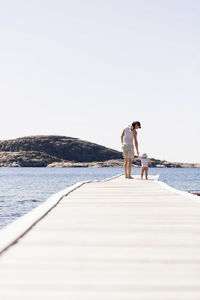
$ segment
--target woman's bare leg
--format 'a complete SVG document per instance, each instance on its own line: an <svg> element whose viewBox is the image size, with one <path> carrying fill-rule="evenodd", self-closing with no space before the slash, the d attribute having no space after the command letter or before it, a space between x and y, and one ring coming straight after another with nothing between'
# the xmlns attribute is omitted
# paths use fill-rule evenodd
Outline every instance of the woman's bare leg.
<svg viewBox="0 0 200 300"><path fill-rule="evenodd" d="M128 159L125 158L124 166L125 172L125 178L128 178L128 172L127 174L128 166Z"/></svg>
<svg viewBox="0 0 200 300"><path fill-rule="evenodd" d="M132 178L131 174L132 164L132 159L129 159L128 162L128 178Z"/></svg>

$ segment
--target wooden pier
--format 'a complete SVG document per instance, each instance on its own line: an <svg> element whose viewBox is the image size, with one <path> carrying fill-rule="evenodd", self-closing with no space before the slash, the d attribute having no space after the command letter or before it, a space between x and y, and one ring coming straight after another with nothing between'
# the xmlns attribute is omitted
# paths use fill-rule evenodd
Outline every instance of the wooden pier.
<svg viewBox="0 0 200 300"><path fill-rule="evenodd" d="M179 192L159 182L152 176L150 180L140 180L138 176L131 180L120 176L107 181L85 183L77 186L64 197L60 195L60 200L54 203L52 199L47 203L21 218L0 232L0 249L2 253L0 257L0 299L5 300L15 299L26 300L137 300L200 300L200 205L198 196L190 196L186 193Z"/></svg>

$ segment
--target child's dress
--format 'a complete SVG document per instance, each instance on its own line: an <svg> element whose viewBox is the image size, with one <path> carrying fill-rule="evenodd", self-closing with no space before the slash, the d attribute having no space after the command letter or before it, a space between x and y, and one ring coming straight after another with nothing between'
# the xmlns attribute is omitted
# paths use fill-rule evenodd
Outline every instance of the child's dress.
<svg viewBox="0 0 200 300"><path fill-rule="evenodd" d="M138 158L142 161L141 162L142 167L148 167L149 161L151 161L147 158L140 157Z"/></svg>

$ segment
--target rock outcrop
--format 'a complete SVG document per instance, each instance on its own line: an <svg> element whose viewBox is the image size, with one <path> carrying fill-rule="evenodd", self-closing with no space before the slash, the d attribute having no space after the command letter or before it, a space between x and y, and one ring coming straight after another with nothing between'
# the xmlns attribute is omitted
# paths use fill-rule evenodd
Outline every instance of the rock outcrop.
<svg viewBox="0 0 200 300"><path fill-rule="evenodd" d="M35 151L22 151L18 152L0 152L0 167L45 167L50 164L56 161L59 163L61 160L56 157L47 154L43 152Z"/></svg>
<svg viewBox="0 0 200 300"><path fill-rule="evenodd" d="M64 162L66 161L60 162L54 162L48 165L47 167L61 167L59 168L68 167L123 167L124 161L121 159L117 160L110 160L101 162L97 161L91 162L86 162L82 163L78 162L69 162L71 161Z"/></svg>
<svg viewBox="0 0 200 300"><path fill-rule="evenodd" d="M192 194L198 196L200 196L200 192L189 192Z"/></svg>
<svg viewBox="0 0 200 300"><path fill-rule="evenodd" d="M42 167L44 167L54 162L66 161L81 162L103 161L113 159L121 159L122 157L121 152L111 149L105 147L100 145L75 138L68 137L62 136L31 136L10 140L0 141L0 166Z"/></svg>
<svg viewBox="0 0 200 300"><path fill-rule="evenodd" d="M93 143L74 138L62 136L55 136L32 136L10 140L0 141L0 167L75 167L122 167L124 163L121 152ZM200 164L172 163L162 160L151 158L151 167L174 168L191 167L200 167ZM133 162L133 166L136 167L140 166L140 161L136 158Z"/></svg>

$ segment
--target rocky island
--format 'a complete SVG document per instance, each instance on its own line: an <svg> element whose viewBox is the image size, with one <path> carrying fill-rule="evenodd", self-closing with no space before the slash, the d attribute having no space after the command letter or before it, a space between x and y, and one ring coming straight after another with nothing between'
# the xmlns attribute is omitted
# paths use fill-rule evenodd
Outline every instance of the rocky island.
<svg viewBox="0 0 200 300"><path fill-rule="evenodd" d="M47 135L43 135L39 136L31 136L9 140L4 140L0 141L0 167L122 167L123 165L122 153L118 151L93 143L81 139L63 136ZM200 167L200 164L196 164L172 163L162 160L151 158L151 167L174 167L178 168L185 167ZM140 165L140 161L136 158L132 164L136 167Z"/></svg>

